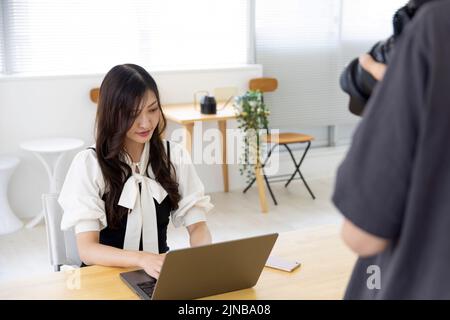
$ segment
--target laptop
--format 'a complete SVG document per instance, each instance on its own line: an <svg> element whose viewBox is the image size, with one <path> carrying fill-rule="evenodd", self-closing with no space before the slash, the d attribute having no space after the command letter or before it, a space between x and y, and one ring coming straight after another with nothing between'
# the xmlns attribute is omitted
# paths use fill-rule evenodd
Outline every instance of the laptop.
<svg viewBox="0 0 450 320"><path fill-rule="evenodd" d="M166 255L158 280L147 275L143 269L139 270L121 273L120 277L141 299L150 300L183 300L199 298L253 287L257 282L278 236L277 232L264 235L184 249L169 251Z"/></svg>

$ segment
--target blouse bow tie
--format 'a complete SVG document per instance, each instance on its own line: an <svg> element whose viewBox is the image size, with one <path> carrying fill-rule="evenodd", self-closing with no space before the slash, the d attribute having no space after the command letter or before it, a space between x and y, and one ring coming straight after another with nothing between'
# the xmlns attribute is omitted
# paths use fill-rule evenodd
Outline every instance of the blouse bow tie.
<svg viewBox="0 0 450 320"><path fill-rule="evenodd" d="M164 200L167 195L166 190L156 181L148 177L134 172L128 179L124 185L118 204L123 207L130 209L131 211L128 215L124 244L124 250L139 250L140 240L142 232L143 251L159 254L158 237L157 216L154 198L159 204ZM138 189L141 184L141 190Z"/></svg>

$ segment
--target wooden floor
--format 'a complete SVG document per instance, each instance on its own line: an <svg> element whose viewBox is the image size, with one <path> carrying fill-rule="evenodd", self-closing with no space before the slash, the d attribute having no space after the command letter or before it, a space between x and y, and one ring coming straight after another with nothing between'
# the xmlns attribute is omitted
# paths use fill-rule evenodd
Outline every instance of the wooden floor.
<svg viewBox="0 0 450 320"><path fill-rule="evenodd" d="M294 181L285 189L283 183L271 184L278 201L278 206L274 206L272 200L268 198L270 209L268 213L260 213L257 190L254 186L245 194L240 191L234 191L227 193L212 193L211 197L215 207L207 218L215 242L271 232L283 232L318 226L340 223L341 217L330 201L334 183L334 174L327 177L313 178L308 180L310 186L316 196L316 200L312 199L301 181ZM48 273L52 271L48 260L47 243L44 224L42 224L32 229L24 229L9 235L0 236L0 282L17 279L24 275ZM188 236L185 228L175 229L170 223L168 233L168 242L171 249L188 246ZM335 160L329 163L328 172L334 172L333 167L337 167L342 157L334 157Z"/></svg>

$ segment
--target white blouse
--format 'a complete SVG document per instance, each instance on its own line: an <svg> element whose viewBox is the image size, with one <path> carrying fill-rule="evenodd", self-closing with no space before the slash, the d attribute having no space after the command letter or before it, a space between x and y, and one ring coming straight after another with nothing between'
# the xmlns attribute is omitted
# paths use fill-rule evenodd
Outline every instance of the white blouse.
<svg viewBox="0 0 450 320"><path fill-rule="evenodd" d="M75 233L91 231L100 231L107 227L105 204L102 198L105 191L105 182L95 153L91 148L80 152L76 155L68 171L58 200L64 211L61 223L62 231L74 227ZM148 177L142 174L147 166L149 143L146 143L140 161L137 165L140 170L136 171L135 165L127 156L127 162L132 169L133 175L125 182L118 204L129 209L125 235L124 249L131 250L139 250L140 237L142 233L144 251L158 253L157 215L153 199L160 203L166 198L167 192L155 179L150 165L148 169ZM175 227L186 226L206 220L206 214L213 206L210 202L210 197L204 194L204 187L197 174L188 152L183 147L176 143L170 142L170 157L175 169L181 197L178 209L171 212L171 220ZM139 184L141 184L141 192L139 192ZM163 142L166 147L166 141Z"/></svg>

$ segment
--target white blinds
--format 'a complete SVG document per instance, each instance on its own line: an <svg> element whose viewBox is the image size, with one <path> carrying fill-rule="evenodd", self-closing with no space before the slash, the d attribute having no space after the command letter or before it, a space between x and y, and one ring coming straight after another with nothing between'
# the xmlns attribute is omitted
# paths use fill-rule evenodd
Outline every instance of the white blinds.
<svg viewBox="0 0 450 320"><path fill-rule="evenodd" d="M395 12L408 1L404 0L387 0L379 1L371 0L367 1L353 0L343 0L342 17L342 25L341 46L342 62L346 64L354 57L359 55L361 52L368 51L375 43L388 37L393 34L392 19Z"/></svg>
<svg viewBox="0 0 450 320"><path fill-rule="evenodd" d="M140 0L138 4L138 20L140 29L141 61L149 60L148 64L154 67L172 68L187 67L194 65L205 66L213 66L219 64L247 64L248 30L248 8L246 0L196 0L192 1L180 0L162 0L156 1Z"/></svg>
<svg viewBox="0 0 450 320"><path fill-rule="evenodd" d="M193 1L173 0L43 0L1 0L7 17L4 25L8 40L6 44L9 73L80 73L105 72L114 65L129 62L138 63L150 68L174 68L197 67L216 65L239 64L247 62L247 40L248 20L247 1L237 0L197 0Z"/></svg>
<svg viewBox="0 0 450 320"><path fill-rule="evenodd" d="M2 7L2 3L0 1L0 74L4 72L4 49L5 51L4 42L5 44L3 29L3 14L4 12Z"/></svg>
<svg viewBox="0 0 450 320"><path fill-rule="evenodd" d="M264 65L264 76L276 77L279 81L279 87L276 92L266 94L265 98L271 110L270 123L271 127L286 128L316 126L352 123L358 119L349 113L347 107L348 97L340 91L339 76L344 66L354 57L368 50L373 43L392 34L392 17L396 9L404 4L406 0L318 0L314 1L304 0L285 0L281 1L257 0L255 16L256 24L256 62Z"/></svg>
<svg viewBox="0 0 450 320"><path fill-rule="evenodd" d="M364 0L343 0L342 17L342 40L350 42L360 42L369 41L372 43L382 39L380 37L386 37L393 33L392 24L392 19L395 12L408 1L406 0L387 0L382 1Z"/></svg>

